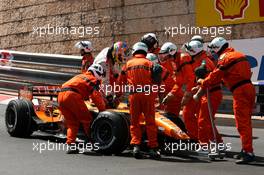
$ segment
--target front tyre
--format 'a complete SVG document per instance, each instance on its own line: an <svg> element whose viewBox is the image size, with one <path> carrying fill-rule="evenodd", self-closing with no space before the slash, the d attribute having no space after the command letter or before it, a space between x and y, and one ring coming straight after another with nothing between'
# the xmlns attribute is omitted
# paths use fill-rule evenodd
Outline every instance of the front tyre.
<svg viewBox="0 0 264 175"><path fill-rule="evenodd" d="M124 114L105 111L100 113L99 113L97 117L93 122L91 128L91 137L94 143L96 143L99 145L99 149L94 151L101 153L106 154L117 154L122 152L128 146L130 141L129 122L129 117Z"/></svg>

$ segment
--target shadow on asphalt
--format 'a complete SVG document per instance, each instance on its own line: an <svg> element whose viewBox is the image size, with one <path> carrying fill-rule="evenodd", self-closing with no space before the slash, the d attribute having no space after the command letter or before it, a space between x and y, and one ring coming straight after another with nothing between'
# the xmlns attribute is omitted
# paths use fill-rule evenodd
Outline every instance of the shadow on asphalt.
<svg viewBox="0 0 264 175"><path fill-rule="evenodd" d="M154 159L152 160L160 161L183 163L210 163L210 161L204 160L199 159L199 158L183 154L182 155L178 154L176 155L178 156L174 155L167 156L165 155L161 155L163 156L159 159ZM134 158L133 155L131 151L125 151L125 152L118 154L115 156L123 157ZM148 155L144 155L143 159L151 159Z"/></svg>
<svg viewBox="0 0 264 175"><path fill-rule="evenodd" d="M165 154L163 155L162 153L162 158L156 160L158 161L184 163L211 163L212 161L209 160L206 155L198 156L200 155L195 152L183 151L176 153L172 155ZM25 139L30 139L28 140L35 139L52 142L57 143L65 143L66 139L65 138L61 138L50 135L39 135L35 134L28 138L22 138ZM255 166L264 167L264 157L261 157L256 155L256 161L246 165L252 166ZM124 152L117 154L114 155L115 156L131 158L134 158L132 152L132 150L125 150ZM90 156L113 156L113 153L108 155L89 151L90 152L84 152L83 155ZM226 153L226 158L232 159L236 159L235 156L239 154L239 152L235 152L229 151L227 152ZM223 160L214 160L213 162L218 162L229 161L225 159ZM223 137L236 137L236 135L223 135ZM150 159L149 156L144 156L143 160L144 159ZM253 138L257 140L258 137ZM207 159L208 160L203 160L203 159Z"/></svg>
<svg viewBox="0 0 264 175"><path fill-rule="evenodd" d="M235 138L240 138L240 136L238 135L233 135L225 134L221 134L222 137L226 137ZM253 137L255 136L252 137L254 140L260 138L258 137Z"/></svg>
<svg viewBox="0 0 264 175"><path fill-rule="evenodd" d="M36 139L40 140L47 141L49 140L50 142L59 143L66 143L66 139L59 138L51 136L43 136L36 135L32 136L29 138L26 139Z"/></svg>
<svg viewBox="0 0 264 175"><path fill-rule="evenodd" d="M198 158L194 157L189 157L189 159L184 159L176 157L163 157L157 160L160 161L170 162L185 163L211 163L210 161L206 160L202 160Z"/></svg>
<svg viewBox="0 0 264 175"><path fill-rule="evenodd" d="M264 157L261 157L256 155L256 161L246 165L254 166L257 166L264 167ZM240 153L238 152L233 152L230 151L226 152L226 157L232 159L236 159L235 156L236 156Z"/></svg>
<svg viewBox="0 0 264 175"><path fill-rule="evenodd" d="M84 152L83 155L90 156L105 156L103 154L94 152Z"/></svg>

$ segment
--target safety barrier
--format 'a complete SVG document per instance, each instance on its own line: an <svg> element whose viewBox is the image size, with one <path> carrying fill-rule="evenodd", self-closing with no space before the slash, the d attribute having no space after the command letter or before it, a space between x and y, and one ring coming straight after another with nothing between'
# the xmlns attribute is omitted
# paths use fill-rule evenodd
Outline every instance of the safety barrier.
<svg viewBox="0 0 264 175"><path fill-rule="evenodd" d="M264 116L264 82L254 82L253 84L255 85L256 89L256 103L255 114L257 115Z"/></svg>
<svg viewBox="0 0 264 175"><path fill-rule="evenodd" d="M81 57L79 56L60 55L54 54L41 54L21 52L14 51L0 50L0 90L10 90L16 91L21 87L27 85L57 85L61 84L80 72L81 61Z"/></svg>
<svg viewBox="0 0 264 175"><path fill-rule="evenodd" d="M254 85L256 90L255 106L253 110L253 115L260 116L264 116L264 82L253 82ZM218 112L222 113L233 114L233 100L232 93L225 88L223 90L223 99L218 111Z"/></svg>
<svg viewBox="0 0 264 175"><path fill-rule="evenodd" d="M79 56L60 55L54 54L41 54L31 53L12 51L0 50L0 90L9 91L16 91L23 86L28 85L59 85L63 83L72 77L80 72L81 61L81 57ZM264 82L260 83L254 83L256 90L257 95L256 102L256 107L254 115L264 116ZM231 92L224 88L224 93L223 100L219 108L218 112L225 113L233 114L233 100Z"/></svg>

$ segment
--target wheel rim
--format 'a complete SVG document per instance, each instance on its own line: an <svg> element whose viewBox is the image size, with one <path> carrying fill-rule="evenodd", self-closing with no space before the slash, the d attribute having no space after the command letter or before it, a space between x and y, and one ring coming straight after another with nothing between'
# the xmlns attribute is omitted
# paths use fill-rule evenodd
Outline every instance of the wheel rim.
<svg viewBox="0 0 264 175"><path fill-rule="evenodd" d="M14 110L15 109L9 109L8 113L7 114L6 123L8 128L14 128L14 127L16 123L16 114Z"/></svg>
<svg viewBox="0 0 264 175"><path fill-rule="evenodd" d="M110 142L111 142L112 138L113 138L112 129L111 123L107 121L103 121L99 122L95 130L95 134L97 139L98 139L99 143L102 143L106 144Z"/></svg>

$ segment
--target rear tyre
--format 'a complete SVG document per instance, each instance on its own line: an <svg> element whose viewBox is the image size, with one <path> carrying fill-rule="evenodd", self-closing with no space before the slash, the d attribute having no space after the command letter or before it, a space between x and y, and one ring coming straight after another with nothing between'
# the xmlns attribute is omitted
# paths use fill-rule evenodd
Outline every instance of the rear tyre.
<svg viewBox="0 0 264 175"><path fill-rule="evenodd" d="M8 103L5 115L5 122L7 130L8 133L13 137L28 137L32 134L33 130L32 128L33 124L32 115L34 114L33 103L27 100L15 99L17 100L13 100Z"/></svg>
<svg viewBox="0 0 264 175"><path fill-rule="evenodd" d="M93 122L91 126L91 137L94 144L98 144L99 148L100 149L94 151L105 154L116 154L120 153L126 149L129 144L130 140L129 125L129 118L128 116L124 114L105 111L100 113L99 113L97 117Z"/></svg>

